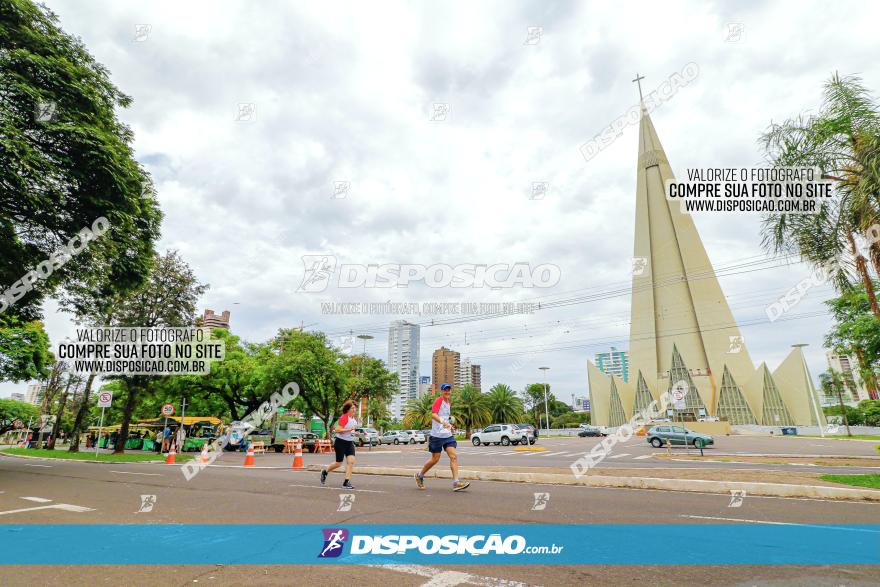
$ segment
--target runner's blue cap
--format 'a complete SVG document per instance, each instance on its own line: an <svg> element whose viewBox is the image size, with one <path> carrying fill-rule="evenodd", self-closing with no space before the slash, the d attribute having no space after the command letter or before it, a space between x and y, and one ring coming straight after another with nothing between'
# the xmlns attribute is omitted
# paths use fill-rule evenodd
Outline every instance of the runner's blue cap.
<svg viewBox="0 0 880 587"><path fill-rule="evenodd" d="M450 384L446 383L445 383L441 385L440 389L443 390L450 389L452 388Z"/></svg>

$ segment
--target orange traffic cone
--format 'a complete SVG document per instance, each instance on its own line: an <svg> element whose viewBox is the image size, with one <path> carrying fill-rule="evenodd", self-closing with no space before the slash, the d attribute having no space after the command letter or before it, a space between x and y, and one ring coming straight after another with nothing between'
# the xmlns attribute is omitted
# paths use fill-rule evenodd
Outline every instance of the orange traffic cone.
<svg viewBox="0 0 880 587"><path fill-rule="evenodd" d="M174 446L172 444L166 458L165 463L166 464L176 464L176 454Z"/></svg>
<svg viewBox="0 0 880 587"><path fill-rule="evenodd" d="M302 452L302 440L298 439L295 446L294 461L293 459L292 468L295 469L304 469L304 467Z"/></svg>
<svg viewBox="0 0 880 587"><path fill-rule="evenodd" d="M205 443L202 447L201 453L200 456L200 463L204 464L208 463L210 459L208 454L207 443Z"/></svg>
<svg viewBox="0 0 880 587"><path fill-rule="evenodd" d="M254 451L252 444L249 444L244 465L246 467L251 467L255 465Z"/></svg>

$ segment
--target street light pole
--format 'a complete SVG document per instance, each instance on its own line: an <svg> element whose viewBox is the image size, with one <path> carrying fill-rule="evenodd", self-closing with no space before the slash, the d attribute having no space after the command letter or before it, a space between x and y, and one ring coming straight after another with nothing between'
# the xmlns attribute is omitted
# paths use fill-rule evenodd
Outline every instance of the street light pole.
<svg viewBox="0 0 880 587"><path fill-rule="evenodd" d="M544 382L544 394L545 416L545 423L549 434L550 425L549 418L548 393L546 371L550 369L549 367L539 367L539 370L543 371L542 375Z"/></svg>
<svg viewBox="0 0 880 587"><path fill-rule="evenodd" d="M356 338L363 340L363 351L361 364L359 364L358 371L358 377L361 373L362 366L366 359L366 341L374 338L373 336L365 334L359 334ZM358 404L358 418L359 424L363 426L362 416L363 398L360 398Z"/></svg>

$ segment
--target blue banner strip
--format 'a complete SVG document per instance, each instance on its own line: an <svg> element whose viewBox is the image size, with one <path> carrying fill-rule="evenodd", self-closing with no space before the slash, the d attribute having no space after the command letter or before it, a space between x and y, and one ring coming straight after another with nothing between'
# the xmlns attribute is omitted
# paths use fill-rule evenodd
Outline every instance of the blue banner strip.
<svg viewBox="0 0 880 587"><path fill-rule="evenodd" d="M753 564L880 565L880 525L675 524L671 525L354 525L179 525L104 524L100 525L0 525L0 564L438 564L556 564L575 565L598 564L629 565Z"/></svg>

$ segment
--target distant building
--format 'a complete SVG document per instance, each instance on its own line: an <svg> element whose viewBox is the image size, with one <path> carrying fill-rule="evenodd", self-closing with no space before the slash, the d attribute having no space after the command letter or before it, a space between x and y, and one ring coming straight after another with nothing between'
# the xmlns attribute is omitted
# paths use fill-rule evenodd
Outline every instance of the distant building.
<svg viewBox="0 0 880 587"><path fill-rule="evenodd" d="M388 370L393 373L397 373L399 380L399 391L391 397L390 412L394 418L400 420L404 416L406 403L410 400L415 400L419 395L419 381L418 374L420 354L420 325L410 323L404 320L397 320L392 322L389 328L388 347Z"/></svg>
<svg viewBox="0 0 880 587"><path fill-rule="evenodd" d="M419 384L418 397L420 398L426 395L433 395L433 391L430 376L420 376L419 380Z"/></svg>
<svg viewBox="0 0 880 587"><path fill-rule="evenodd" d="M12 393L11 392L10 399L17 401L24 402L25 400L25 395L21 393Z"/></svg>
<svg viewBox="0 0 880 587"><path fill-rule="evenodd" d="M574 410L581 412L590 412L590 402L588 398L584 398L576 397L574 401Z"/></svg>
<svg viewBox="0 0 880 587"><path fill-rule="evenodd" d="M208 328L220 328L229 330L230 326L230 313L228 310L224 310L220 315L215 314L213 310L209 309L206 309L203 315L196 320L197 326Z"/></svg>
<svg viewBox="0 0 880 587"><path fill-rule="evenodd" d="M456 387L459 380L460 364L460 353L444 347L441 348L434 351L432 358L432 380L435 391L439 391L440 386L446 382Z"/></svg>
<svg viewBox="0 0 880 587"><path fill-rule="evenodd" d="M472 384L477 390L481 389L481 365L471 363L471 359L469 358L460 362L454 387L459 388L466 384Z"/></svg>
<svg viewBox="0 0 880 587"><path fill-rule="evenodd" d="M35 405L39 405L42 398L42 393L45 387L43 384L38 383L28 384L25 392L23 401Z"/></svg>
<svg viewBox="0 0 880 587"><path fill-rule="evenodd" d="M611 347L611 352L597 353L595 356L595 364L601 371L607 375L616 375L624 380L624 382L628 382L629 368L628 351L618 351L615 347Z"/></svg>
<svg viewBox="0 0 880 587"><path fill-rule="evenodd" d="M845 391L843 397L845 402L856 402L867 399L872 399L864 381L861 376L857 356L838 355L832 351L827 351L826 356L829 367L829 369L840 373L845 385L844 384ZM828 398L828 403L835 404L839 401L837 397Z"/></svg>

